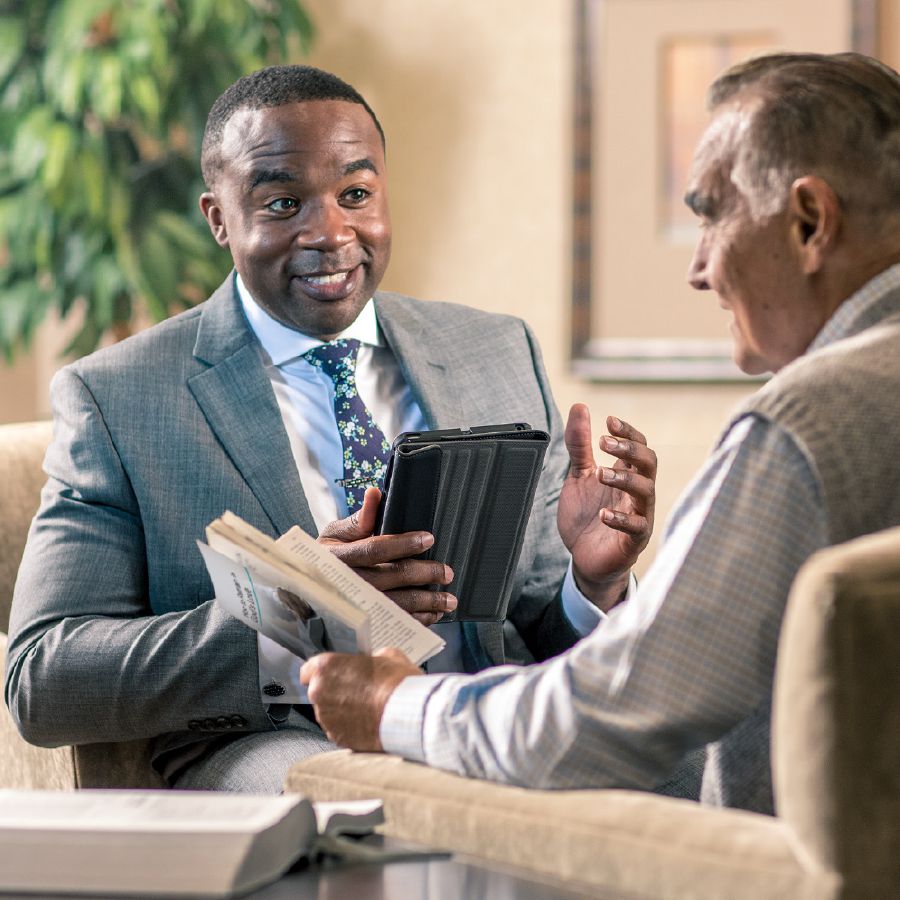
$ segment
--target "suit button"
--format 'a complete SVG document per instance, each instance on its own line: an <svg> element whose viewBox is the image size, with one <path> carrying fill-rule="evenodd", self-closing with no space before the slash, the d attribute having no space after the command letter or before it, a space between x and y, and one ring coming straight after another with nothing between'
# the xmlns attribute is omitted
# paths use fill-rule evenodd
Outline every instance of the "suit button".
<svg viewBox="0 0 900 900"><path fill-rule="evenodd" d="M226 728L230 727L230 723L228 717L224 716L220 716L215 719L215 724L217 728Z"/></svg>
<svg viewBox="0 0 900 900"><path fill-rule="evenodd" d="M201 726L202 730L207 731L215 729L215 721L211 718L207 718L201 721Z"/></svg>
<svg viewBox="0 0 900 900"><path fill-rule="evenodd" d="M262 689L265 695L271 697L276 697L284 695L286 692L285 686L277 682L273 681L264 686Z"/></svg>
<svg viewBox="0 0 900 900"><path fill-rule="evenodd" d="M202 726L199 720L190 720L188 723L188 729L194 731L201 730Z"/></svg>
<svg viewBox="0 0 900 900"><path fill-rule="evenodd" d="M231 726L237 728L243 727L246 725L246 721L243 716L237 715L232 715L230 718L230 722Z"/></svg>

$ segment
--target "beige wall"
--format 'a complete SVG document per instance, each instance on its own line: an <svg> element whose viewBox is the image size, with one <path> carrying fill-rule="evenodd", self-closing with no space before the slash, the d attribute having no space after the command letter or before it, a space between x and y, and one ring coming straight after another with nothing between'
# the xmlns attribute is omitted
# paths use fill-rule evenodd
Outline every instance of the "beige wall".
<svg viewBox="0 0 900 900"><path fill-rule="evenodd" d="M659 505L663 515L705 455L728 411L749 389L735 386L599 385L580 382L569 374L571 103L572 4L555 0L431 0L427 4L398 0L367 4L352 0L317 0L308 4L321 28L312 62L339 73L361 89L376 110L388 135L388 161L395 235L393 258L384 286L427 299L451 300L524 317L538 333L557 400L564 413L573 401L588 402L596 424L611 412L625 418L644 430L660 456Z"/></svg>
<svg viewBox="0 0 900 900"><path fill-rule="evenodd" d="M10 365L4 361L0 365L0 422L11 422L27 420L35 417L42 385L38 385L38 375L33 356L18 358L14 364Z"/></svg>
<svg viewBox="0 0 900 900"><path fill-rule="evenodd" d="M626 385L582 383L569 374L571 49L573 39L570 0L378 0L306 0L320 32L312 62L339 73L361 89L378 113L387 133L395 237L393 260L384 286L427 299L447 299L524 317L538 333L559 405L564 412L574 400L587 401L597 422L611 412L644 429L660 456L659 507L663 515L706 454L730 408L750 390L746 385ZM46 383L56 364L57 334L51 326L36 354L12 372L0 372L0 420L8 421L46 414ZM682 315L689 318L695 306L715 302L707 295L686 300ZM898 22L900 0L884 0L886 21ZM648 290L639 272L633 289Z"/></svg>
<svg viewBox="0 0 900 900"><path fill-rule="evenodd" d="M0 363L0 424L49 418L51 414L48 393L49 383L56 370L67 360L63 352L79 329L80 321L79 310L76 304L66 323L61 323L55 315L50 314L40 328L29 350L16 356L14 365L10 366Z"/></svg>

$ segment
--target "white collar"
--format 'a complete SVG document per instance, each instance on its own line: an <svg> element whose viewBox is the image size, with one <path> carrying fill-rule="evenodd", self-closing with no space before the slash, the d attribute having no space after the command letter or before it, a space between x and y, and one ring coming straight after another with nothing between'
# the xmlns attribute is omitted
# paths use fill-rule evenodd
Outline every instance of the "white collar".
<svg viewBox="0 0 900 900"><path fill-rule="evenodd" d="M236 274L236 285L239 298L250 326L273 365L279 366L296 359L324 342L283 325L263 310L250 294L239 274ZM370 298L354 321L336 337L358 339L361 343L379 347L385 345L378 322L373 300Z"/></svg>

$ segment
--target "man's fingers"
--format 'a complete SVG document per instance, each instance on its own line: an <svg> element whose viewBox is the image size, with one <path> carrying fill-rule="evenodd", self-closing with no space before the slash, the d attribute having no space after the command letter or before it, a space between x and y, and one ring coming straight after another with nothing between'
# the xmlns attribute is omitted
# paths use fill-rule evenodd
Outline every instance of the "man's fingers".
<svg viewBox="0 0 900 900"><path fill-rule="evenodd" d="M370 487L365 490L361 508L354 515L356 516L357 526L365 535L374 534L381 498L381 491L375 487Z"/></svg>
<svg viewBox="0 0 900 900"><path fill-rule="evenodd" d="M565 443L570 457L571 469L576 472L587 469L593 470L595 463L592 447L591 427L590 414L587 406L579 402L571 406L564 434Z"/></svg>
<svg viewBox="0 0 900 900"><path fill-rule="evenodd" d="M639 430L615 416L609 416L606 421L610 434L600 438L600 446L602 450L618 458L627 466L633 466L642 474L653 479L656 473L657 461L655 452L647 446L646 438ZM587 405L578 403L573 405L570 411L565 431L565 442L568 450L573 472L593 470L596 464L592 446L590 415Z"/></svg>
<svg viewBox="0 0 900 900"><path fill-rule="evenodd" d="M601 449L607 453L618 458L623 465L632 467L648 478L655 478L657 467L657 454L643 442L630 438L614 437L609 434L601 438L600 443Z"/></svg>
<svg viewBox="0 0 900 900"><path fill-rule="evenodd" d="M366 488L361 508L346 518L331 522L320 533L320 538L330 538L344 542L357 541L370 536L374 532L381 495L380 489L374 487Z"/></svg>
<svg viewBox="0 0 900 900"><path fill-rule="evenodd" d="M606 421L608 429L612 435L646 445L647 443L646 437L637 429L626 422L614 416L608 416Z"/></svg>
<svg viewBox="0 0 900 900"><path fill-rule="evenodd" d="M641 515L624 513L620 511L604 508L600 514L601 518L606 525L613 529L635 537L644 538L649 538L650 528L648 519Z"/></svg>
<svg viewBox="0 0 900 900"><path fill-rule="evenodd" d="M330 661L336 654L324 652L316 655L304 662L300 670L300 680L302 684L309 685L313 678L317 676L328 665Z"/></svg>
<svg viewBox="0 0 900 900"><path fill-rule="evenodd" d="M440 622L443 617L443 613L416 613L411 616L421 624L427 628Z"/></svg>
<svg viewBox="0 0 900 900"><path fill-rule="evenodd" d="M631 497L635 512L643 516L655 505L655 483L653 479L641 475L631 469L601 467L599 473L600 480L607 485L618 489L626 493Z"/></svg>
<svg viewBox="0 0 900 900"><path fill-rule="evenodd" d="M422 531L391 535L374 536L363 539L356 539L349 543L334 543L326 541L331 551L340 559L351 567L368 567L416 556L430 548L434 542L434 537L430 533ZM331 537L326 534L327 529L323 532L322 537ZM331 523L336 526L342 523Z"/></svg>
<svg viewBox="0 0 900 900"><path fill-rule="evenodd" d="M419 589L421 590L401 590L388 592L388 596L399 606L424 624L429 625L438 621L443 615L456 609L458 602L455 596L447 592Z"/></svg>
<svg viewBox="0 0 900 900"><path fill-rule="evenodd" d="M404 559L396 562L382 564L370 569L357 569L358 574L379 590L386 592L395 589L428 585L447 585L453 581L453 572L451 568L439 562L413 559Z"/></svg>

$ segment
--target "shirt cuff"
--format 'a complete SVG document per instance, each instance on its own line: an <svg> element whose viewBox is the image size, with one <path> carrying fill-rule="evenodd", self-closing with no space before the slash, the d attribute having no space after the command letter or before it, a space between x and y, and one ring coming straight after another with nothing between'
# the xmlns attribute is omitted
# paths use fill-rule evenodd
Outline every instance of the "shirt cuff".
<svg viewBox="0 0 900 900"><path fill-rule="evenodd" d="M408 676L398 684L386 703L382 716L379 732L380 741L385 752L395 754L414 761L425 762L424 735L424 724L426 708L429 697L447 676L432 675Z"/></svg>
<svg viewBox="0 0 900 900"><path fill-rule="evenodd" d="M582 638L595 629L597 625L608 618L609 614L603 612L581 593L575 582L572 561L570 560L561 591L561 598L563 610L570 623ZM629 576L628 585L624 599L612 609L618 609L633 596L637 587L637 581L632 571Z"/></svg>
<svg viewBox="0 0 900 900"><path fill-rule="evenodd" d="M262 634L257 633L260 698L264 704L278 704L309 703L306 686L300 684L299 675L303 660L293 653Z"/></svg>

